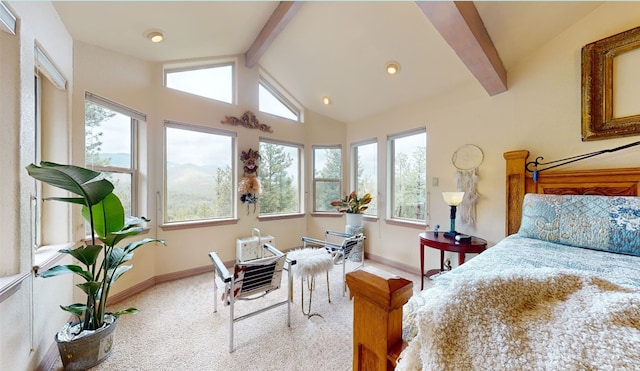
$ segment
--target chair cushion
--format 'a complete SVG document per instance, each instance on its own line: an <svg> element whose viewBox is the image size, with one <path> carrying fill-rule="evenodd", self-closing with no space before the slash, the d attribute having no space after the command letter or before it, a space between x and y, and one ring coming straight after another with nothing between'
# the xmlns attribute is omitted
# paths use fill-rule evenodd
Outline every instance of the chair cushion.
<svg viewBox="0 0 640 371"><path fill-rule="evenodd" d="M292 266L292 272L295 277L312 277L318 274L329 271L333 266L333 260L331 254L329 254L325 248L304 248L291 251L286 255L292 260L296 260L296 264Z"/></svg>

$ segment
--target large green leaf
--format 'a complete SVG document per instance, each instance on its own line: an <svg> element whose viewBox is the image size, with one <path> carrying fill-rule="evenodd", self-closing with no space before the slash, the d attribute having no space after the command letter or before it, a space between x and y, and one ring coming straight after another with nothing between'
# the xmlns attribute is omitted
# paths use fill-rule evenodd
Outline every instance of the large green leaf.
<svg viewBox="0 0 640 371"><path fill-rule="evenodd" d="M101 287L101 282L95 281L90 281L83 283L75 285L82 290L87 294L87 295L96 298L100 297L98 295Z"/></svg>
<svg viewBox="0 0 640 371"><path fill-rule="evenodd" d="M92 206L92 212L94 220L94 230L101 239L105 238L108 234L120 231L125 226L125 221L124 208L119 198L115 194L111 193L104 198L101 202ZM87 221L90 221L89 209L85 206L82 210L82 214Z"/></svg>
<svg viewBox="0 0 640 371"><path fill-rule="evenodd" d="M166 246L166 242L163 240L151 238L145 238L145 239L133 242L127 245L123 248L114 248L110 250L105 259L106 259L104 266L108 269L114 269L118 266L132 259L136 249L146 244L153 242L157 242L162 244Z"/></svg>
<svg viewBox="0 0 640 371"><path fill-rule="evenodd" d="M97 204L113 191L114 187L112 183L105 179L95 180L101 173L88 169L71 165L65 165L43 161L39 166L32 164L26 167L29 175L38 180L51 185L68 191L80 196L84 200L81 202L76 198L52 198L61 201L79 203L89 206Z"/></svg>
<svg viewBox="0 0 640 371"><path fill-rule="evenodd" d="M60 306L62 309L71 313L78 317L82 317L83 311L87 309L87 306L83 304L77 303L66 306Z"/></svg>
<svg viewBox="0 0 640 371"><path fill-rule="evenodd" d="M144 231L144 228L140 225L150 220L144 217L126 216L124 225L121 230L113 233L109 233L106 237L99 239L108 246L115 246L124 239L128 237L134 236Z"/></svg>
<svg viewBox="0 0 640 371"><path fill-rule="evenodd" d="M71 255L79 261L88 266L94 265L95 264L100 253L104 246L98 245L88 245L86 246L80 246L73 250L67 249L63 249L59 252L67 253Z"/></svg>
<svg viewBox="0 0 640 371"><path fill-rule="evenodd" d="M130 229L137 227L141 228L140 226L144 223L151 221L145 217L128 216L125 220L125 226L122 228L122 232L128 231Z"/></svg>
<svg viewBox="0 0 640 371"><path fill-rule="evenodd" d="M133 314L138 313L138 310L135 308L131 307L124 310L118 311L114 313L113 314L117 317L127 314Z"/></svg>
<svg viewBox="0 0 640 371"><path fill-rule="evenodd" d="M44 278L52 277L61 275L65 274L74 273L79 275L88 281L92 281L93 277L91 273L85 270L81 267L76 265L58 265L38 274L40 276Z"/></svg>
<svg viewBox="0 0 640 371"><path fill-rule="evenodd" d="M132 252L138 248L148 243L155 242L156 242L160 243L166 246L166 242L163 240L152 238L145 238L145 239L138 241L133 242L124 247L124 251L127 253Z"/></svg>
<svg viewBox="0 0 640 371"><path fill-rule="evenodd" d="M107 253L106 260L104 265L107 270L115 269L119 265L125 262L130 260L133 256L133 252L127 252L122 248L112 248L108 255Z"/></svg>
<svg viewBox="0 0 640 371"><path fill-rule="evenodd" d="M104 238L100 238L100 240L109 246L116 246L119 242L128 237L137 235L145 229L141 227L136 227L134 228L124 229L120 231L114 233L110 233ZM127 228L127 226L124 227Z"/></svg>
<svg viewBox="0 0 640 371"><path fill-rule="evenodd" d="M113 271L109 271L109 275L111 278L109 282L109 283L113 283L114 282L123 274L133 268L133 266L131 265L123 265L125 266L120 266Z"/></svg>

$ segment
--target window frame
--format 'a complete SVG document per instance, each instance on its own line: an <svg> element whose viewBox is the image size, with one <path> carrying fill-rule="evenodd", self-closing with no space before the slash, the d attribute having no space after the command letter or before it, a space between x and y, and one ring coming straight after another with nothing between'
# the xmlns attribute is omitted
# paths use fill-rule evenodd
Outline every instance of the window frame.
<svg viewBox="0 0 640 371"><path fill-rule="evenodd" d="M326 212L338 213L338 210L318 210L317 199L317 184L320 182L338 183L339 187L338 195L334 199L341 199L344 191L343 184L343 175L344 153L342 145L312 145L312 175L313 173L312 210L313 213L328 213ZM320 178L316 177L316 150L325 150L328 149L340 149L340 175L336 178Z"/></svg>
<svg viewBox="0 0 640 371"><path fill-rule="evenodd" d="M27 144L31 146L28 161L38 165L43 159L59 162L68 155L66 146L60 143L60 139L56 140L52 134L61 126L68 113L65 107L58 103L62 100L66 103L69 98L66 79L39 43L34 41L34 97L33 104L34 114L32 140ZM35 253L55 241L70 241L71 225L67 223L66 228L59 227L51 228L51 221L56 220L67 213L67 206L60 203L43 203L44 198L63 195L62 191L56 189L37 180L33 179L34 183L29 193L31 200L29 205L30 221L30 245ZM65 149L56 150L57 146Z"/></svg>
<svg viewBox="0 0 640 371"><path fill-rule="evenodd" d="M278 145L296 148L298 153L297 175L298 177L297 182L298 192L297 190L298 204L298 210L291 212L273 213L263 214L261 209L259 215L259 219L271 219L284 218L294 216L304 215L305 211L304 190L304 145L299 143L277 140L271 138L259 137L259 149L261 143L268 143L274 145ZM260 175L260 167L257 174ZM261 193L264 194L264 188Z"/></svg>
<svg viewBox="0 0 640 371"><path fill-rule="evenodd" d="M236 60L224 60L222 61L211 61L195 63L167 64L163 65L163 87L177 91L197 96L202 98L209 99L219 102L233 105L237 104L237 75ZM167 85L167 75L171 73L175 73L200 70L226 67L231 66L231 101L229 102L222 100L205 96L191 92L174 88Z"/></svg>
<svg viewBox="0 0 640 371"><path fill-rule="evenodd" d="M31 226L31 242L33 250L35 251L42 246L42 214L43 210L42 189L42 182L35 179L33 179L34 184L33 193L30 194ZM34 138L33 163L39 165L42 159L42 140L41 136L42 130L42 119L41 115L42 107L42 78L37 67L34 76L34 117Z"/></svg>
<svg viewBox="0 0 640 371"><path fill-rule="evenodd" d="M389 134L387 137L387 189L388 189L386 218L391 221L395 222L426 225L429 214L427 208L428 189L427 188L427 171L426 167L427 163L426 155L427 137L426 127L421 127L419 128L413 129L393 134ZM396 207L395 186L395 140L413 136L413 135L424 134L425 136L425 164L425 176L424 183L425 187L424 191L425 193L424 198L425 204L424 215L424 219L418 219L394 216L395 205Z"/></svg>
<svg viewBox="0 0 640 371"><path fill-rule="evenodd" d="M146 114L142 113L89 92L85 92L85 104L88 101L94 104L121 114L130 118L130 138L131 160L130 167L126 168L117 166L104 166L84 164L89 168L95 171L106 173L125 174L131 176L131 188L130 192L131 196L131 215L139 215L139 204L138 200L139 184L139 175L138 150L139 132L138 128L141 121L146 122Z"/></svg>
<svg viewBox="0 0 640 371"><path fill-rule="evenodd" d="M374 181L375 181L376 188L372 194L373 199L372 204L374 204L375 213L370 213L371 207L364 211L364 216L377 217L379 208L378 200L379 190L380 189L379 184L378 172L379 168L378 164L379 144L377 138L366 140L354 143L351 144L351 167L350 171L351 175L350 179L351 189L355 190L358 195L362 196L365 191L358 189L359 180L358 177L358 162L356 152L359 147L368 145L375 144L376 148L375 166L376 172Z"/></svg>
<svg viewBox="0 0 640 371"><path fill-rule="evenodd" d="M21 153L20 158L38 165L43 160L69 164L70 138L54 135L62 131L67 131L70 127L68 103L71 97L67 87L67 80L36 39L34 45L33 126L28 129L29 138L20 145L25 149ZM26 186L32 201L25 207L25 211L31 213L29 237L23 236L30 246L31 271L47 270L63 257L59 250L74 247L73 236L71 207L68 203L42 201L49 197L67 197L68 192L46 184L30 177L34 181ZM25 252L22 248L20 254Z"/></svg>
<svg viewBox="0 0 640 371"><path fill-rule="evenodd" d="M17 17L2 3L0 3L0 31L8 33L12 35L16 35L16 31Z"/></svg>
<svg viewBox="0 0 640 371"><path fill-rule="evenodd" d="M180 229L186 226L203 226L234 223L238 216L238 207L237 172L238 168L237 137L237 133L232 131L180 122L165 119L163 129L163 192L161 226L164 230ZM230 171L232 176L231 183L231 215L227 217L171 221L167 221L168 209L167 158L167 128L171 128L190 131L230 137L231 143L231 154L230 152L231 167Z"/></svg>
<svg viewBox="0 0 640 371"><path fill-rule="evenodd" d="M296 102L292 97L285 93L285 90L269 76L266 72L261 70L258 79L258 89L261 85L266 90L295 115L296 119L292 121L303 122L303 113L304 111L302 105ZM283 117L274 113L263 111L259 109L260 112L290 120L290 118ZM258 107L260 107L260 103L258 100Z"/></svg>

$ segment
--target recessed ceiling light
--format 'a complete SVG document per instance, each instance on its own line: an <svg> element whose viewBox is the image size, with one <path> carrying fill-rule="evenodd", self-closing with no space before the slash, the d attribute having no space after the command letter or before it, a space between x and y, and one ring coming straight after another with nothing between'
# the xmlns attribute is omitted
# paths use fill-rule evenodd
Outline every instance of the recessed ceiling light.
<svg viewBox="0 0 640 371"><path fill-rule="evenodd" d="M146 32L145 33L145 37L151 41L155 43L159 43L159 42L163 41L164 36L163 35L159 30L150 30Z"/></svg>
<svg viewBox="0 0 640 371"><path fill-rule="evenodd" d="M393 75L397 74L400 70L400 66L398 62L388 62L385 66L385 70L387 74L392 76Z"/></svg>
<svg viewBox="0 0 640 371"><path fill-rule="evenodd" d="M324 105L328 105L331 104L331 101L329 97L327 96L323 96L322 98L322 102Z"/></svg>

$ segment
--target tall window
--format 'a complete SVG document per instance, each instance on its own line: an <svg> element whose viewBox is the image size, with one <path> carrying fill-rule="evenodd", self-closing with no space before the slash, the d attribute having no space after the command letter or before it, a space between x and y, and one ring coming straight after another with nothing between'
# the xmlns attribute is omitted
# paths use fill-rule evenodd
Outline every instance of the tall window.
<svg viewBox="0 0 640 371"><path fill-rule="evenodd" d="M125 215L137 215L136 203L137 161L136 151L137 135L137 126L139 121L146 121L146 115L90 93L85 93L85 164L91 169L102 172L106 178L113 183L115 187L114 192L121 200L125 210Z"/></svg>
<svg viewBox="0 0 640 371"><path fill-rule="evenodd" d="M318 211L323 212L336 210L329 204L333 201L341 198L342 160L342 150L340 146L313 146L313 153L314 181L314 211Z"/></svg>
<svg viewBox="0 0 640 371"><path fill-rule="evenodd" d="M389 163L389 175L390 203L391 207L389 212L392 219L405 219L415 221L426 221L426 135L425 128L413 131L394 135L388 137Z"/></svg>
<svg viewBox="0 0 640 371"><path fill-rule="evenodd" d="M34 139L33 163L39 165L42 159L41 155L42 149L41 139L42 125L42 79L39 73L36 72L34 82L34 95L35 99L34 104L35 119L34 124ZM34 191L31 195L31 214L32 218L31 223L31 239L32 247L36 249L41 246L42 238L42 232L41 225L42 221L41 216L43 206L42 195L42 186L41 182L34 179Z"/></svg>
<svg viewBox="0 0 640 371"><path fill-rule="evenodd" d="M206 65L202 66L178 68L166 68L164 72L165 74L165 85L166 87L228 103L234 103L234 63L226 63L224 64Z"/></svg>
<svg viewBox="0 0 640 371"><path fill-rule="evenodd" d="M368 208L364 213L367 215L377 215L377 154L377 141L357 143L352 146L352 161L353 167L352 171L355 179L355 191L360 196L369 193L372 195L373 199Z"/></svg>
<svg viewBox="0 0 640 371"><path fill-rule="evenodd" d="M177 222L205 220L226 219L233 217L235 188L234 175L235 133L212 129L170 122L165 122L165 188L166 192L164 221L168 223Z"/></svg>
<svg viewBox="0 0 640 371"><path fill-rule="evenodd" d="M292 120L301 121L301 109L283 94L280 89L276 88L276 83L267 81L262 75L259 80L259 111L275 115Z"/></svg>
<svg viewBox="0 0 640 371"><path fill-rule="evenodd" d="M38 164L41 160L64 163L68 161L69 138L59 133L66 133L68 115L67 104L69 98L66 89L66 80L45 52L37 43L34 47L34 53L36 69L34 83L34 109L35 117L33 131L34 135L28 143L33 145L33 151L28 161ZM68 206L62 203L52 202L42 202L42 198L53 197L62 197L66 196L65 192L49 186L43 186L41 182L34 180L34 187L29 189L32 196L31 204L32 226L31 230L32 244L35 248L56 243L66 242L70 240L70 225L61 221L67 220Z"/></svg>
<svg viewBox="0 0 640 371"><path fill-rule="evenodd" d="M260 215L286 214L297 213L301 213L301 158L302 146L298 145L279 142L269 140L261 139L259 146L259 151L261 158L258 173L262 188L262 192L259 199L260 211Z"/></svg>

